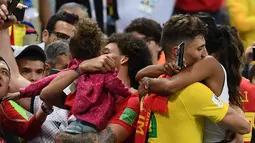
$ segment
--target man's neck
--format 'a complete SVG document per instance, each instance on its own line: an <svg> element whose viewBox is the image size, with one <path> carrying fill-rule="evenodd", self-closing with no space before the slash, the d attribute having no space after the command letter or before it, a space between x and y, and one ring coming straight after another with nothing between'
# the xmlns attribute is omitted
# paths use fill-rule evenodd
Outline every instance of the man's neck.
<svg viewBox="0 0 255 143"><path fill-rule="evenodd" d="M122 82L124 83L124 85L130 88L131 86L130 79L128 73L127 67L122 67L124 68L120 68L117 76L118 76L119 79L123 81Z"/></svg>
<svg viewBox="0 0 255 143"><path fill-rule="evenodd" d="M153 55L152 53L152 64L154 65L158 64L158 53L154 53Z"/></svg>
<svg viewBox="0 0 255 143"><path fill-rule="evenodd" d="M167 57L166 59L166 63L172 62L177 60L172 56L171 57Z"/></svg>

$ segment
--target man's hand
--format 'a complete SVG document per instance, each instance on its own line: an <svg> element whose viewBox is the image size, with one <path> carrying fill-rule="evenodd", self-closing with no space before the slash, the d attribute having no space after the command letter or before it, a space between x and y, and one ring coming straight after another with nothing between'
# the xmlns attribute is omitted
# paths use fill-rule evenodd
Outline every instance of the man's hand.
<svg viewBox="0 0 255 143"><path fill-rule="evenodd" d="M165 63L164 66L164 73L167 75L172 76L180 72L180 67L177 66L176 63L172 62L173 63Z"/></svg>
<svg viewBox="0 0 255 143"><path fill-rule="evenodd" d="M140 80L140 83L138 91L140 97L146 96L147 92L152 93L163 96L169 96L171 93L170 94L168 90L167 89L168 80L170 79L164 78L147 78L147 77Z"/></svg>
<svg viewBox="0 0 255 143"><path fill-rule="evenodd" d="M138 92L140 99L146 95L148 91L148 89L146 89L146 86L148 86L146 82L148 82L145 80L151 80L147 77L144 78L139 81L139 82Z"/></svg>
<svg viewBox="0 0 255 143"><path fill-rule="evenodd" d="M248 47L245 52L245 63L248 64L251 62L252 62L253 58L253 47L251 46L252 47Z"/></svg>
<svg viewBox="0 0 255 143"><path fill-rule="evenodd" d="M236 133L234 138L231 142L230 140L230 143L243 143L243 136Z"/></svg>
<svg viewBox="0 0 255 143"><path fill-rule="evenodd" d="M17 21L16 17L12 14L10 15L6 6L5 3L7 3L6 1L2 1L0 0L0 29L5 29L14 24L18 22ZM16 8L23 9L29 8L28 7L20 3L16 6L18 7Z"/></svg>
<svg viewBox="0 0 255 143"><path fill-rule="evenodd" d="M103 55L99 56L99 57L88 60L85 61L80 64L79 66L81 73L81 74L87 72L104 72L104 73L108 71L110 71L114 69L116 67L115 62L111 56L109 55Z"/></svg>
<svg viewBox="0 0 255 143"><path fill-rule="evenodd" d="M1 6L0 4L0 29L5 29L12 25L13 24L17 22L15 21L17 21L15 16L13 15L9 15L9 13L7 9L6 5L2 4Z"/></svg>
<svg viewBox="0 0 255 143"><path fill-rule="evenodd" d="M2 101L3 99L3 101L10 100L14 100L15 101L21 98L21 96L20 92L16 92L14 93L8 93L7 96L3 97Z"/></svg>

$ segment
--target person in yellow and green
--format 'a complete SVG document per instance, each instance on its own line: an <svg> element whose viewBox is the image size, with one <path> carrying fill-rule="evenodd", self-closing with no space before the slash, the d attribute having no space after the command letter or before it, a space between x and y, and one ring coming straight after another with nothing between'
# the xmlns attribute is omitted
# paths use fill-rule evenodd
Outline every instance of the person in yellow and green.
<svg viewBox="0 0 255 143"><path fill-rule="evenodd" d="M230 20L231 25L235 26L237 29L239 33L240 39L242 40L244 47L245 51L255 40L255 8L254 10L255 5L255 1L253 0L226 0L226 5L228 9L229 12Z"/></svg>

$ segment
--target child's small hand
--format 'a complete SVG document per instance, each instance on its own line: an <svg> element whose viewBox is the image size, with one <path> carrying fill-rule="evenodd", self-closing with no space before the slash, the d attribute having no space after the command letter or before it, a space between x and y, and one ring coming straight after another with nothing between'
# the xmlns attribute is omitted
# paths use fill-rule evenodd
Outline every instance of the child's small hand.
<svg viewBox="0 0 255 143"><path fill-rule="evenodd" d="M165 63L164 66L164 70L165 74L166 74L170 76L174 75L180 72L180 67L178 66L173 62L171 63Z"/></svg>
<svg viewBox="0 0 255 143"><path fill-rule="evenodd" d="M17 92L13 93L8 93L7 96L3 97L2 101L13 100L15 100L13 101L17 100L21 98L21 96L20 92Z"/></svg>

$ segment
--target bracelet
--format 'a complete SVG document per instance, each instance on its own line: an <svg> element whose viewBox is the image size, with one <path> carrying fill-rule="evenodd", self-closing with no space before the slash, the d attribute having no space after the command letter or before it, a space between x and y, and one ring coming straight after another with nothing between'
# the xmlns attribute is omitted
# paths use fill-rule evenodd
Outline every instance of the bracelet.
<svg viewBox="0 0 255 143"><path fill-rule="evenodd" d="M47 115L51 114L54 110L53 108L48 108L46 107L44 101L41 106L42 111Z"/></svg>
<svg viewBox="0 0 255 143"><path fill-rule="evenodd" d="M81 73L80 68L78 66L75 70L78 74L80 77Z"/></svg>
<svg viewBox="0 0 255 143"><path fill-rule="evenodd" d="M150 94L150 80L151 79L147 78L145 80L146 83L144 88L146 89L147 94Z"/></svg>

